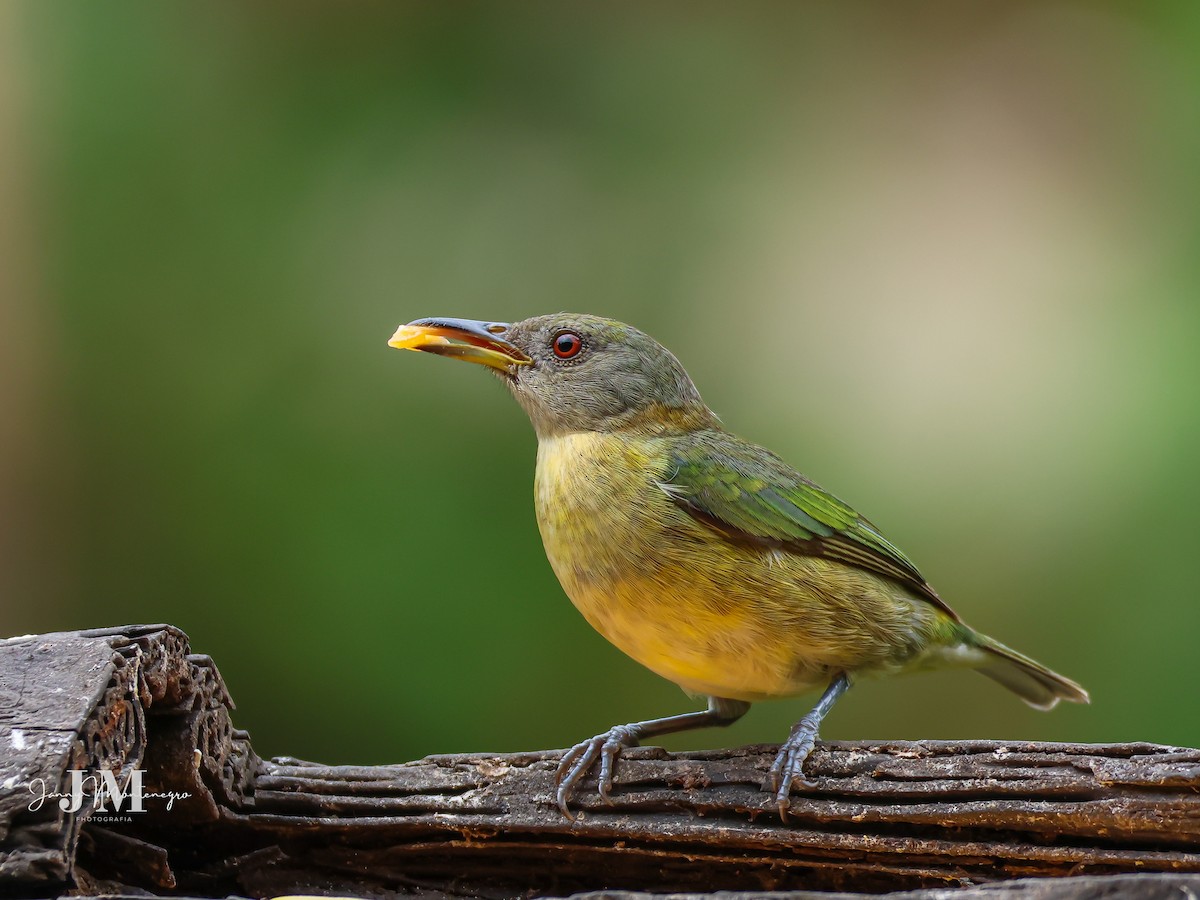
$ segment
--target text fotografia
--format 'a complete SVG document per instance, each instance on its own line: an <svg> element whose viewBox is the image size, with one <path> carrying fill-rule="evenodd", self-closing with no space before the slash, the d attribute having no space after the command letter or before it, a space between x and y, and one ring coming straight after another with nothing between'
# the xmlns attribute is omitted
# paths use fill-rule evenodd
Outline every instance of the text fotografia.
<svg viewBox="0 0 1200 900"><path fill-rule="evenodd" d="M66 792L49 790L44 779L38 778L30 782L29 789L34 798L28 807L30 811L37 811L49 800L57 800L60 809L69 813L79 812L86 804L95 812L134 813L145 812L146 799L165 800L165 809L170 810L176 800L187 800L192 793L184 791L152 792L143 789L143 769L133 769L123 788L113 770L101 768L94 773L83 770L68 770L69 779Z"/></svg>

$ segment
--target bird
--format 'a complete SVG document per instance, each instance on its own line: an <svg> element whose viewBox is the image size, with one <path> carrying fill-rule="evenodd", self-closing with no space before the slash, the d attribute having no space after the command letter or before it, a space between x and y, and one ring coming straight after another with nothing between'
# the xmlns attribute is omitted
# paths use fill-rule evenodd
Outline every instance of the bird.
<svg viewBox="0 0 1200 900"><path fill-rule="evenodd" d="M824 691L782 743L763 785L786 822L794 788L809 784L803 772L825 715L856 678L946 667L971 668L994 680L1037 709L1048 710L1062 700L1086 704L1090 697L1080 685L968 626L939 595L907 556L867 519L765 448L731 433L708 407L678 358L646 333L619 321L587 314L557 313L511 323L427 317L399 327L388 342L394 348L421 351L483 365L503 380L532 423L538 440L534 490L536 516L546 555L565 593L590 625L629 657L708 704L703 710L615 726L564 751L556 773L555 802L571 820L570 801L593 769L600 797L610 802L619 753L655 736L733 723L758 701Z"/></svg>

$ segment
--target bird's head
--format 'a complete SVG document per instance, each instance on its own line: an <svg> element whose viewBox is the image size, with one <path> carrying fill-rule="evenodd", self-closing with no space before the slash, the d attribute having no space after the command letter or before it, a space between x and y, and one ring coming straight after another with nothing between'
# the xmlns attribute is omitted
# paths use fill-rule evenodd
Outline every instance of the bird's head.
<svg viewBox="0 0 1200 900"><path fill-rule="evenodd" d="M391 347L429 352L486 365L505 381L529 416L540 438L583 431L613 431L632 428L658 432L699 427L716 422L685 370L673 354L645 333L618 321L585 314L562 313L531 318L511 324L447 318L426 318L401 326L389 341Z"/></svg>

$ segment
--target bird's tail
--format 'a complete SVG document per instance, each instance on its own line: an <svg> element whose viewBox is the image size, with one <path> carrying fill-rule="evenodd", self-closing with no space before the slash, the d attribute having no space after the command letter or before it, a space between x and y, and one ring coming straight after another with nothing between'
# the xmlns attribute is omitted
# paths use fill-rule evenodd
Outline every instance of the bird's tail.
<svg viewBox="0 0 1200 900"><path fill-rule="evenodd" d="M1078 703L1090 703L1088 693L1079 684L1053 671L1031 659L984 635L973 633L971 642L985 652L983 662L976 666L977 670L1015 693L1028 704L1038 709L1049 710L1061 700Z"/></svg>

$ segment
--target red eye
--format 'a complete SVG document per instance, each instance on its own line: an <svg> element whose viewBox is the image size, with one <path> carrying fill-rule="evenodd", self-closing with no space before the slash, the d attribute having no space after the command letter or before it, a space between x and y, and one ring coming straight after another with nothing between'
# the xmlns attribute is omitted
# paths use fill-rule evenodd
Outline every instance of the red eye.
<svg viewBox="0 0 1200 900"><path fill-rule="evenodd" d="M582 348L583 344L581 337L576 333L569 331L563 331L555 335L552 340L552 348L555 355L561 359L568 359L577 355Z"/></svg>

